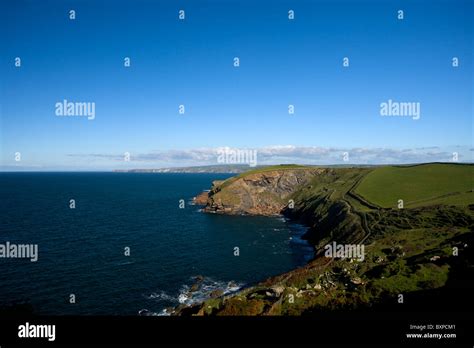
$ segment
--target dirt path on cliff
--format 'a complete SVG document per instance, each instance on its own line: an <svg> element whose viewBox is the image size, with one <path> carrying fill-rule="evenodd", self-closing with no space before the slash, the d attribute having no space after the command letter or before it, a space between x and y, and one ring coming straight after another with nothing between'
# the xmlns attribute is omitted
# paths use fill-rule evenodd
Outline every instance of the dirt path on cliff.
<svg viewBox="0 0 474 348"><path fill-rule="evenodd" d="M354 208L348 200L347 201L346 195L348 195L352 198L357 200L358 202L371 209L379 209L379 207L371 204L360 197L354 193L355 188L359 185L360 181L366 176L363 174L356 179L355 183L351 186L349 190L344 193L342 197L342 201L349 207L349 212L358 216L361 222L362 229L363 229L365 234L362 238L357 244L361 244L365 242L371 235L371 231L367 223L366 213L358 211L355 207Z"/></svg>

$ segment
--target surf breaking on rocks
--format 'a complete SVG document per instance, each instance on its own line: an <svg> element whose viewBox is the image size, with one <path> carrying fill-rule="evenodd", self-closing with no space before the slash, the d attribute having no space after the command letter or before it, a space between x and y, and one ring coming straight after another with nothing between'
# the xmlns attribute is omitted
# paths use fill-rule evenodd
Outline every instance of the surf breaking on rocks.
<svg viewBox="0 0 474 348"><path fill-rule="evenodd" d="M173 311L172 306L181 305L190 306L197 303L201 303L210 298L216 298L234 293L243 288L244 284L233 281L217 281L211 278L198 275L190 278L190 283L183 285L175 296L170 295L164 291L154 292L147 296L148 299L158 301L162 303L164 302L170 305L158 312L151 311L147 309L143 309L138 312L139 315L148 316L163 316L171 315Z"/></svg>

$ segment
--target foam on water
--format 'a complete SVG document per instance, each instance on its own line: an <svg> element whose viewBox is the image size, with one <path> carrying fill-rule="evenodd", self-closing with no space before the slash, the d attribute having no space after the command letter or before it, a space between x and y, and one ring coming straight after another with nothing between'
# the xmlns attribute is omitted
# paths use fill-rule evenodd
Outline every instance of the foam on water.
<svg viewBox="0 0 474 348"><path fill-rule="evenodd" d="M168 294L164 291L159 291L161 292L154 292L147 296L148 299L155 299L169 301L174 301L175 299L174 297Z"/></svg>
<svg viewBox="0 0 474 348"><path fill-rule="evenodd" d="M227 282L223 281L216 281L209 277L205 277L200 281L193 277L191 280L193 284L190 286L189 284L185 284L181 287L180 292L178 296L178 302L182 304L190 305L202 302L210 298L211 298L213 292L222 291L222 295L227 295L235 292L241 289L243 285L232 281ZM191 289L194 284L195 289Z"/></svg>
<svg viewBox="0 0 474 348"><path fill-rule="evenodd" d="M177 294L173 296L163 291L154 292L146 296L147 299L158 301L162 307L157 311L152 311L144 308L137 313L142 316L163 315L169 315L169 313L165 307L175 306L182 304L189 306L198 303L200 303L212 297L213 294L221 296L232 294L240 290L244 285L244 284L231 281L217 281L209 277L191 277L188 283L182 285ZM163 302L170 304L165 306Z"/></svg>

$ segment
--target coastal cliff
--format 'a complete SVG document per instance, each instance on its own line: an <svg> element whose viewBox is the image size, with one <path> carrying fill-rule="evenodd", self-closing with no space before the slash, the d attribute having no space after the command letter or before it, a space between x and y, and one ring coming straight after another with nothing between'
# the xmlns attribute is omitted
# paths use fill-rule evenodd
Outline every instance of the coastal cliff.
<svg viewBox="0 0 474 348"><path fill-rule="evenodd" d="M340 169L297 166L277 167L253 171L226 180L213 182L210 192L204 192L195 198L202 204L206 203L203 212L233 215L258 215L267 216L284 215L309 227L308 233L304 236L314 245L330 237L343 242L356 242L364 237L363 218L352 211L351 206L344 198L351 186L346 183L353 184L356 179L367 173L369 169L342 168Z"/></svg>
<svg viewBox="0 0 474 348"><path fill-rule="evenodd" d="M420 307L429 298L463 288L463 282L473 276L473 257L467 248L474 243L474 194L471 188L474 169L472 165L429 164L416 166L367 168L324 168L292 166L278 166L248 172L213 184L209 193L200 199L205 205L203 211L210 213L272 216L282 214L309 227L305 237L315 249L315 258L305 266L247 288L236 294L214 298L189 307L182 306L172 311L172 315L298 315L337 309L360 309L376 306L388 307L396 305L398 294L403 293ZM362 245L366 248L362 259L329 257L324 256L324 247L333 243L340 245ZM446 180L455 175L459 181ZM400 196L405 206L400 207ZM433 180L427 180L429 174Z"/></svg>
<svg viewBox="0 0 474 348"><path fill-rule="evenodd" d="M306 184L316 176L326 174L328 169L312 169L294 167L290 169L275 169L250 172L222 182L214 182L210 192L209 197L206 203L205 212L245 215L280 215L290 202L291 195L299 189L302 185Z"/></svg>

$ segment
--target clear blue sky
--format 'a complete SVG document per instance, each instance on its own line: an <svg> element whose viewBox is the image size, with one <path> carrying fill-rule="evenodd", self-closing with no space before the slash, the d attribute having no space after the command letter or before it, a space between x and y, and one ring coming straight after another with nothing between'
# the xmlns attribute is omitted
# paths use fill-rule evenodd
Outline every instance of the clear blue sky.
<svg viewBox="0 0 474 348"><path fill-rule="evenodd" d="M317 147L328 149L398 149L403 152L428 147L445 154L458 147L464 161L472 160L473 126L473 1L277 1L171 1L43 1L3 0L0 5L1 51L1 168L13 166L43 169L109 169L121 167L117 157L127 151L143 160L128 165L135 167L202 164L192 158L179 159L189 151L225 146L257 149L279 145L291 145L298 148ZM388 100L421 102L421 118L416 121L409 118L384 118L379 115L379 104ZM96 119L56 117L55 103L64 99L96 103ZM454 69L450 63L453 56L459 57L460 66ZM342 57L350 57L350 68L342 68ZM123 57L131 57L131 68L123 68ZM15 163L13 154L18 151L23 155L21 163ZM179 9L186 10L186 20L178 21ZM14 57L22 57L21 69L14 66ZM76 20L68 20L69 9L76 10ZM287 15L289 9L295 10L295 20L289 21ZM232 66L236 55L242 61L239 69ZM397 20L398 9L404 9L405 20ZM288 104L295 104L295 115L288 115ZM186 114L178 115L179 104L185 104Z"/></svg>

